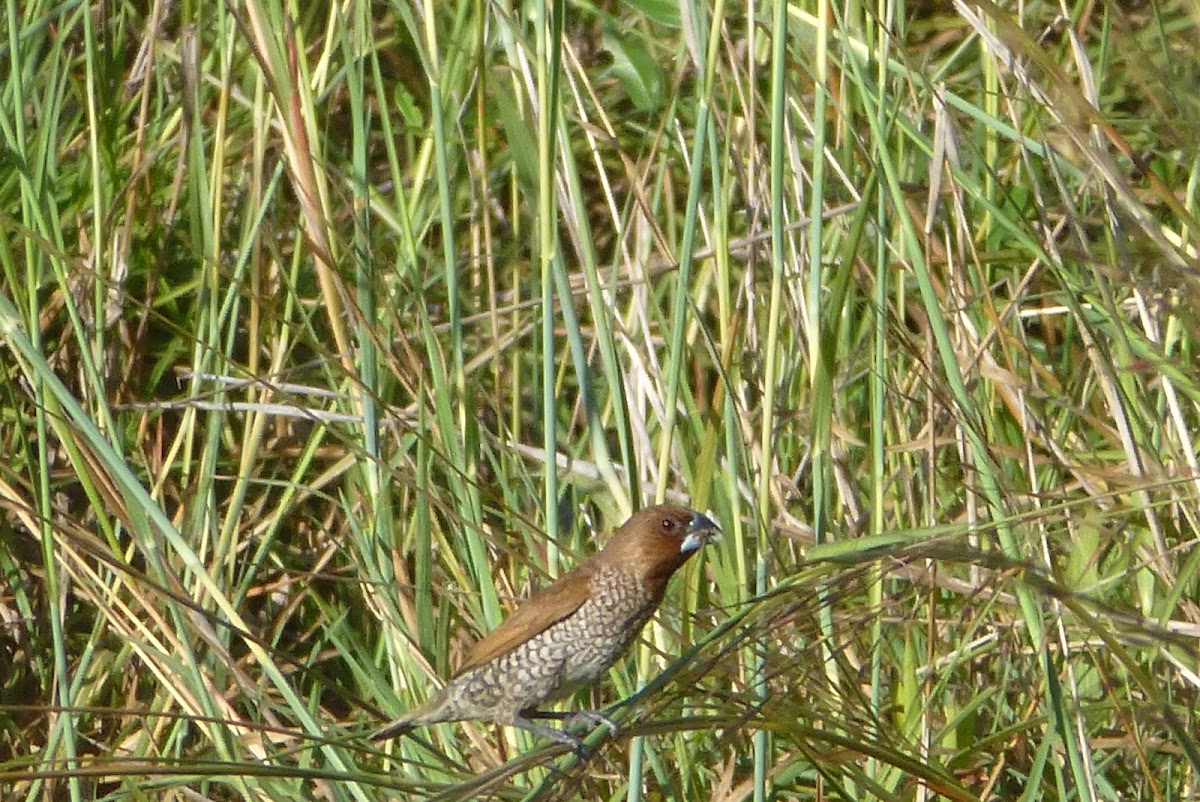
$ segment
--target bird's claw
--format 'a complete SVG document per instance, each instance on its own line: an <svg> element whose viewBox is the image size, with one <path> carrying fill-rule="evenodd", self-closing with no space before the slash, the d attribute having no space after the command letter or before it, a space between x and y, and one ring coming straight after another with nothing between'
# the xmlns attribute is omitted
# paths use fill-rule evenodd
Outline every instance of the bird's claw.
<svg viewBox="0 0 1200 802"><path fill-rule="evenodd" d="M524 717L517 717L511 722L516 726L534 734L568 747L574 754L582 760L586 760L591 754L591 747L587 746L580 738L566 731L536 723ZM543 713L542 717L546 717Z"/></svg>
<svg viewBox="0 0 1200 802"><path fill-rule="evenodd" d="M611 737L616 737L620 732L618 725L606 715L598 711L583 710L574 712L567 717L564 725L568 730L585 724L595 727L602 725L607 728Z"/></svg>
<svg viewBox="0 0 1200 802"><path fill-rule="evenodd" d="M573 735L567 732L551 728L545 728L541 733L550 740L567 747L581 760L587 760L591 756L593 749L580 738Z"/></svg>

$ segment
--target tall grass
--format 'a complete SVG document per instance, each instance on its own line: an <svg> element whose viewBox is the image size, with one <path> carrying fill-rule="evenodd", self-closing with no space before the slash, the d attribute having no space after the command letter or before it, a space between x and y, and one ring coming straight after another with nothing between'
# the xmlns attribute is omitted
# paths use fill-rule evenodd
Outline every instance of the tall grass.
<svg viewBox="0 0 1200 802"><path fill-rule="evenodd" d="M10 3L3 8L0 203L0 438L0 786L3 799L1158 799L1195 799L1198 779L1200 383L1193 365L1200 167L1196 4L1109 4L657 2L194 3ZM631 510L665 498L713 511L726 537L683 572L633 656L572 707L615 707L620 734L591 733L586 757L483 721L432 727L376 749L364 734L429 695L476 635L496 625L519 599L592 552Z"/></svg>

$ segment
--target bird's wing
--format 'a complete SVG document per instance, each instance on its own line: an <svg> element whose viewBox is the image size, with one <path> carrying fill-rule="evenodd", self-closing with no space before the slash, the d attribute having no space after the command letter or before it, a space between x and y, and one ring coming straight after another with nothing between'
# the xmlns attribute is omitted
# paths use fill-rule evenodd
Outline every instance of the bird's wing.
<svg viewBox="0 0 1200 802"><path fill-rule="evenodd" d="M584 564L564 575L542 591L531 597L497 627L472 646L462 666L456 671L455 676L460 675L508 652L521 643L533 637L576 612L590 595L591 565Z"/></svg>

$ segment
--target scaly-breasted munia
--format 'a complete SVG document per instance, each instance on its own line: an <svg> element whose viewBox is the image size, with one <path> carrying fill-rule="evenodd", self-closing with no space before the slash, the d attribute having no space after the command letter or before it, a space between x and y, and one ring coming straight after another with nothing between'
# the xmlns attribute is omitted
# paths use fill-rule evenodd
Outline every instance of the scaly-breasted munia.
<svg viewBox="0 0 1200 802"><path fill-rule="evenodd" d="M375 740L389 739L417 726L471 719L484 719L518 727L576 747L579 741L563 731L533 723L531 717L557 717L537 710L541 704L565 697L577 689L595 684L628 648L660 604L670 578L697 549L719 536L719 528L705 515L679 506L653 506L637 512L611 536L605 547L534 596L472 647L463 664L450 681L432 698L371 736Z"/></svg>

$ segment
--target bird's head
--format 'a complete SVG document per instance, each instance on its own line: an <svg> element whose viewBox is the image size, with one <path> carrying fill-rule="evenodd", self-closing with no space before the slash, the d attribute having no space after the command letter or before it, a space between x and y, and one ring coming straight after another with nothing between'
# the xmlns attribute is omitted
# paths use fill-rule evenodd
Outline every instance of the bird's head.
<svg viewBox="0 0 1200 802"><path fill-rule="evenodd" d="M704 545L719 538L720 530L712 520L700 512L673 505L658 505L643 509L634 514L612 537L604 550L606 556L615 563L638 574L644 581L664 583L694 553Z"/></svg>

